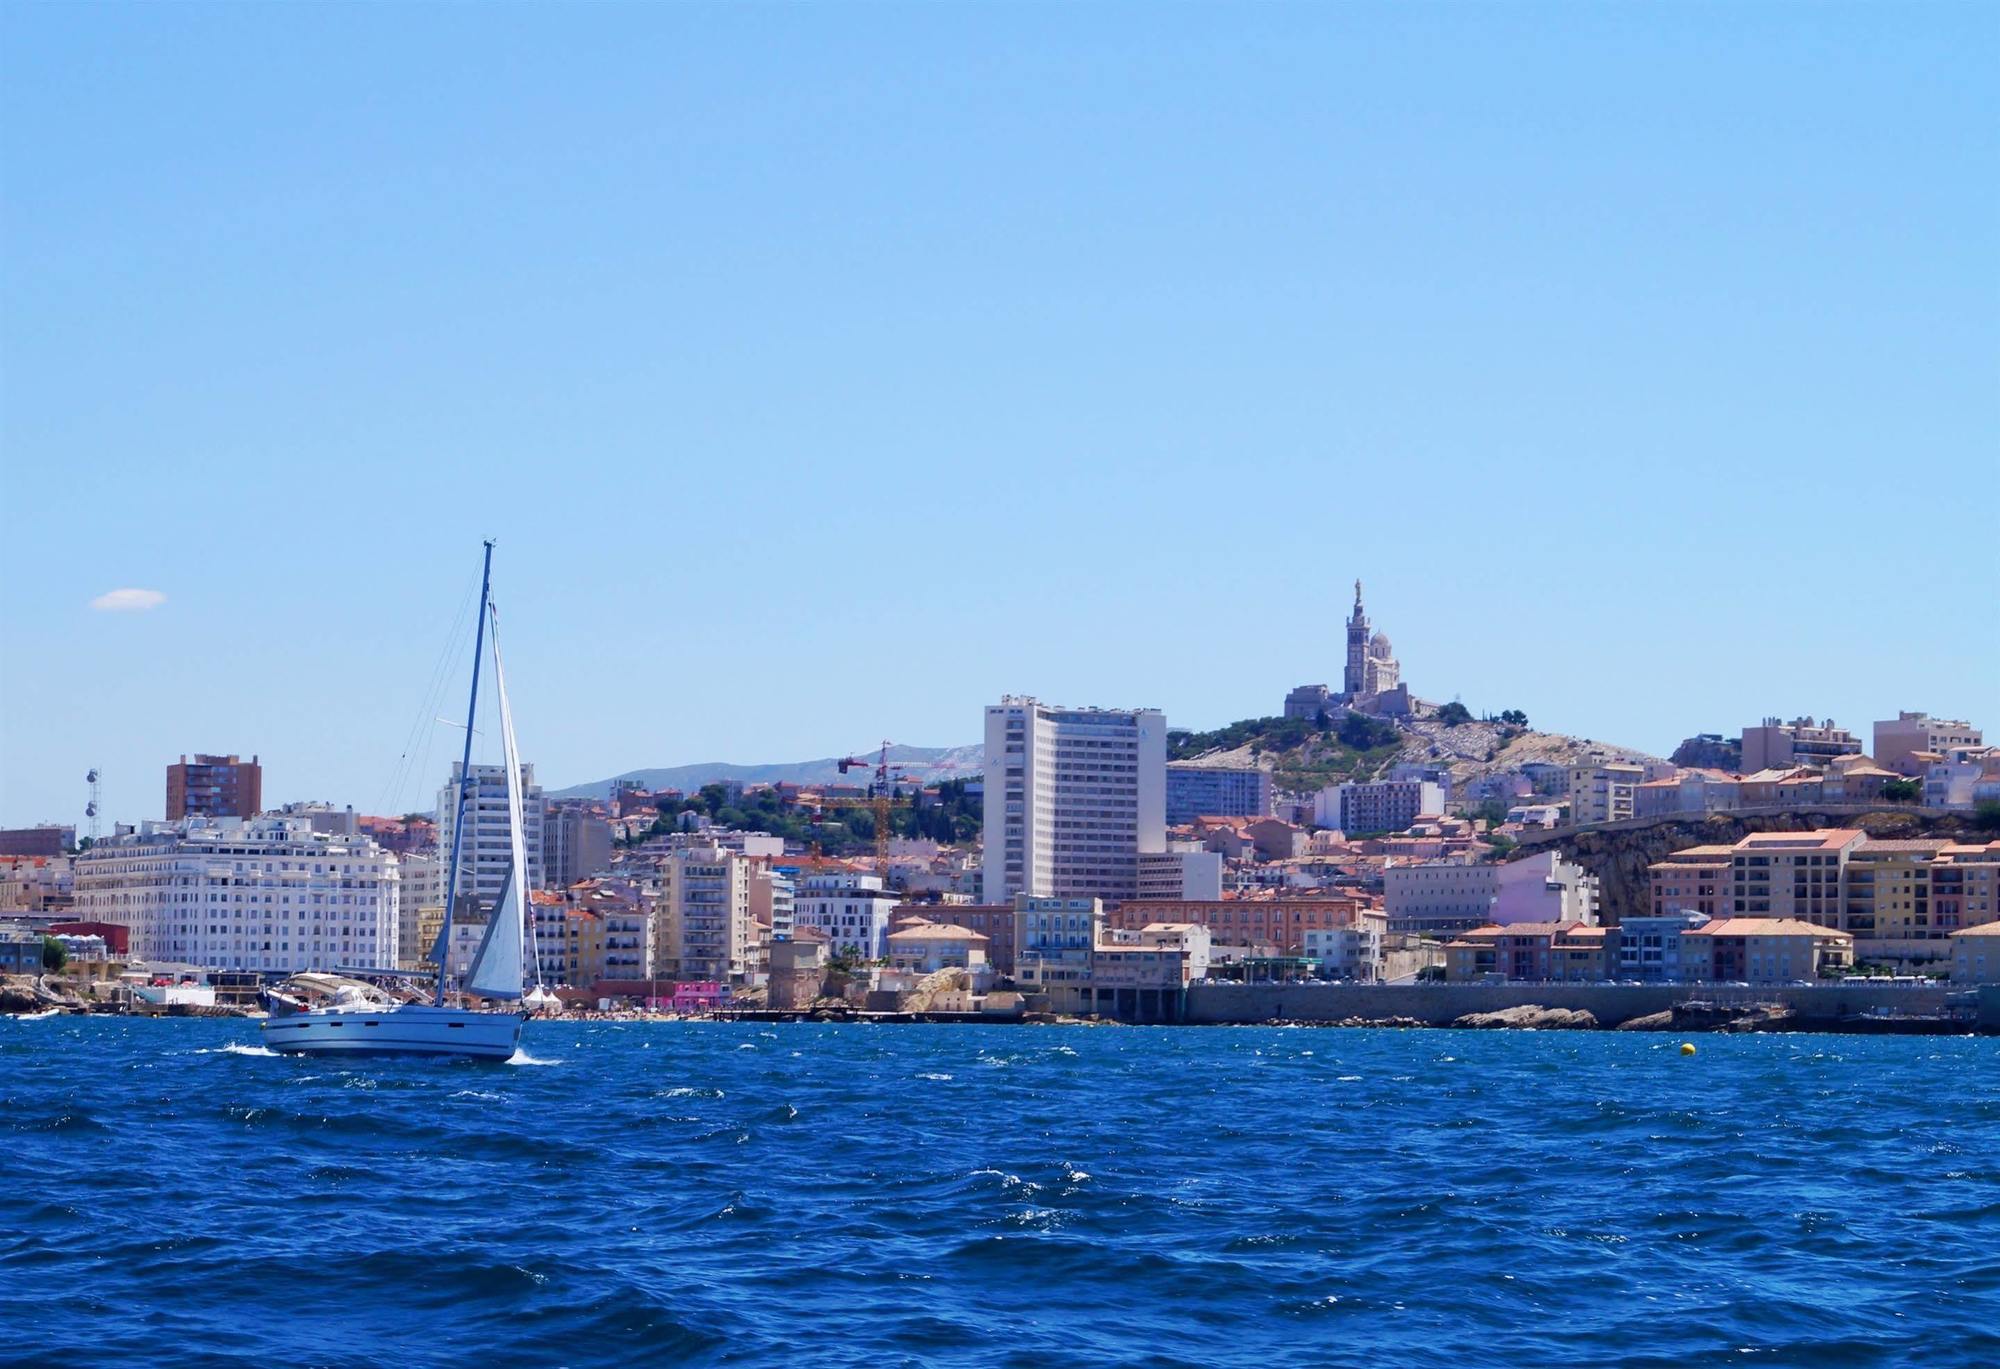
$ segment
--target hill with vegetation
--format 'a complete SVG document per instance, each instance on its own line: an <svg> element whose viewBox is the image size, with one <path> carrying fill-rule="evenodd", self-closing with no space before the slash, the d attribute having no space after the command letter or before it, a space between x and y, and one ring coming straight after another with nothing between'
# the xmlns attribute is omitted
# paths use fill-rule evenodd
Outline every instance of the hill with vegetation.
<svg viewBox="0 0 2000 1369"><path fill-rule="evenodd" d="M1313 719L1272 717L1242 721L1207 732L1169 731L1169 759L1218 765L1259 766L1273 771L1275 785L1284 790L1311 791L1336 783L1382 779L1398 763L1420 763L1448 770L1457 789L1482 776L1510 771L1530 763L1571 765L1623 758L1645 761L1658 759L1639 749L1532 729L1525 714L1513 709L1490 717L1475 717L1460 703L1420 704L1416 715L1392 720L1343 710Z"/></svg>

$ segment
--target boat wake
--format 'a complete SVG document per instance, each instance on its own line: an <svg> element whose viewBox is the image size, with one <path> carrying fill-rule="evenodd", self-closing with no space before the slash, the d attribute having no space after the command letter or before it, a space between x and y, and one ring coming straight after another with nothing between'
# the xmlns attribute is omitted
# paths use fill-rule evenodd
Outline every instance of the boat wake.
<svg viewBox="0 0 2000 1369"><path fill-rule="evenodd" d="M524 1048L517 1047L516 1051L504 1063L508 1065L525 1066L553 1066L562 1062L555 1059L544 1059L530 1056Z"/></svg>
<svg viewBox="0 0 2000 1369"><path fill-rule="evenodd" d="M228 1043L218 1048L198 1050L194 1054L225 1054L266 1058L278 1058L279 1053L269 1048L259 1045L248 1045L240 1043Z"/></svg>

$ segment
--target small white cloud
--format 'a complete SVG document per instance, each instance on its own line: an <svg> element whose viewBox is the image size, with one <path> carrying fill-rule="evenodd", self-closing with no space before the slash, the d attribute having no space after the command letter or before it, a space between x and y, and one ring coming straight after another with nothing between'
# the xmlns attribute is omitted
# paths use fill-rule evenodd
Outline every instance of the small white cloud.
<svg viewBox="0 0 2000 1369"><path fill-rule="evenodd" d="M162 592L150 589L134 588L119 588L98 596L90 601L90 607L95 610L110 612L138 612L150 610L165 602L167 596Z"/></svg>

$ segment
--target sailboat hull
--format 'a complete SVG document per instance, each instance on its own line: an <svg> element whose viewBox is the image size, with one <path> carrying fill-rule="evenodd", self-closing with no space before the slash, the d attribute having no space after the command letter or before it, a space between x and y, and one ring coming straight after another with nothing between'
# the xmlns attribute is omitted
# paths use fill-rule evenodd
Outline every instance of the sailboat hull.
<svg viewBox="0 0 2000 1369"><path fill-rule="evenodd" d="M276 1052L319 1055L405 1055L461 1057L506 1060L518 1050L523 1018L519 1013L472 1011L412 1004L374 1009L321 1009L268 1020L261 1025L262 1044Z"/></svg>

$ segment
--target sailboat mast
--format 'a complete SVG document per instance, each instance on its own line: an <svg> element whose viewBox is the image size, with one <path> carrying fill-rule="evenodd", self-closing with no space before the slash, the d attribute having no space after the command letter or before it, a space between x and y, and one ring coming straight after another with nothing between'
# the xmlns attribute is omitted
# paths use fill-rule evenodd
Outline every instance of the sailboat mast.
<svg viewBox="0 0 2000 1369"><path fill-rule="evenodd" d="M435 1002L440 1008L445 1004L450 938L464 834L466 805L472 782L470 772L481 658L483 654L490 585L491 560L495 543L488 539L484 544L484 559L461 772L456 802L451 855L447 871L446 894L442 929L438 942L439 956Z"/></svg>

